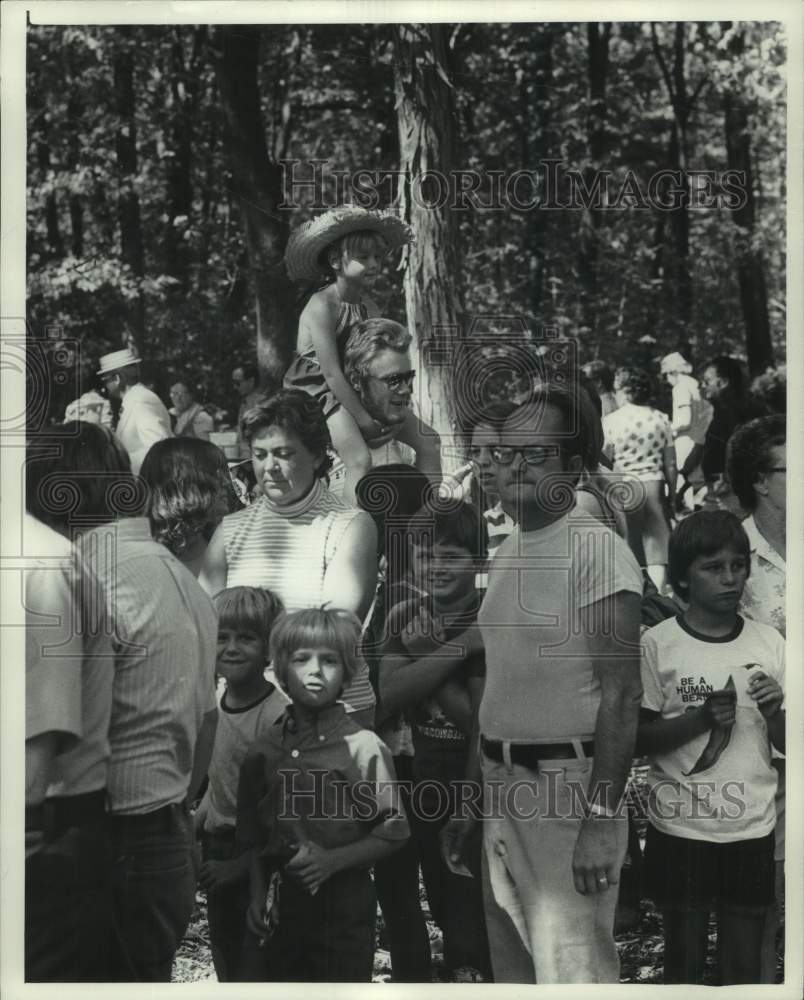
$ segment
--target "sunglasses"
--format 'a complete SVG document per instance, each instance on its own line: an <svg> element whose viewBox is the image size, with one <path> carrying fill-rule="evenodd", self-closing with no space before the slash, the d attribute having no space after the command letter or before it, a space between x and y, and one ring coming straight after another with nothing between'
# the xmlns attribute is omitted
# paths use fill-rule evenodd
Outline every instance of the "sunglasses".
<svg viewBox="0 0 804 1000"><path fill-rule="evenodd" d="M525 446L516 448L508 446L496 446L491 449L492 460L497 464L506 466L511 464L516 454L520 454L525 464L536 466L544 464L548 457L559 455L561 450L559 445L536 445L534 446Z"/></svg>
<svg viewBox="0 0 804 1000"><path fill-rule="evenodd" d="M400 388L403 384L411 388L416 375L416 370L411 370L386 376L371 376L371 377L383 382L388 388L394 390Z"/></svg>

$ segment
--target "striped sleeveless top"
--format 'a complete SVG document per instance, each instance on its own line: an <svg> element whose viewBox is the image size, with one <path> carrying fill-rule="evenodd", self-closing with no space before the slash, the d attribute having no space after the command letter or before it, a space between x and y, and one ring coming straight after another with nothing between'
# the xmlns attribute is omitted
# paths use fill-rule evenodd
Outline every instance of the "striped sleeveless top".
<svg viewBox="0 0 804 1000"><path fill-rule="evenodd" d="M323 604L323 586L326 572L348 527L362 512L331 494L322 480L317 480L311 492L294 503L280 508L263 496L251 506L225 517L222 524L227 565L227 587L246 586L269 589L280 597L289 612ZM375 701L365 661L360 658L356 675L346 689L343 698L351 711L374 707Z"/></svg>

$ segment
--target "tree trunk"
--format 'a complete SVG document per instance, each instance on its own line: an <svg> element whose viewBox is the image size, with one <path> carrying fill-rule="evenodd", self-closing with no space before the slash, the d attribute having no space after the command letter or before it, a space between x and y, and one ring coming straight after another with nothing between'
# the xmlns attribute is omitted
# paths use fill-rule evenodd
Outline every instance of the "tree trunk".
<svg viewBox="0 0 804 1000"><path fill-rule="evenodd" d="M266 388L277 388L289 363L296 331L292 306L292 290L284 268L283 257L288 235L287 218L276 209L283 196L281 167L270 158L267 151L258 84L260 26L231 25L216 28L216 41L219 52L216 67L225 124L225 137L228 149L233 192L238 201L244 226L256 307L257 359Z"/></svg>
<svg viewBox="0 0 804 1000"><path fill-rule="evenodd" d="M690 157L689 122L696 100L706 82L704 77L690 94L685 66L686 46L686 26L684 22L676 22L674 30L672 68L667 64L654 24L651 28L653 49L666 86L673 113L667 161L667 167L676 173L679 184L666 180L661 187L661 199L672 206L668 213L672 240L672 252L667 255L664 276L664 289L666 314L675 318L675 336L681 341L689 338L693 312L693 285L689 262L689 184L688 169Z"/></svg>
<svg viewBox="0 0 804 1000"><path fill-rule="evenodd" d="M611 25L591 22L587 25L588 53L587 59L589 91L588 145L590 163L583 172L587 190L593 187L595 176L602 167L606 148L606 87L608 71L608 53ZM580 283L580 305L582 325L587 328L587 336L595 341L598 322L598 280L599 232L602 222L602 211L592 204L588 209L584 208L581 214L581 228L579 237L578 272Z"/></svg>
<svg viewBox="0 0 804 1000"><path fill-rule="evenodd" d="M84 251L84 196L77 194L71 194L69 198L69 211L71 223L71 251L74 257L80 258ZM80 141L76 129L71 129L68 143L68 168L71 173L77 172L80 166L82 153ZM71 121L79 121L84 111L83 103L74 88L68 103L68 114Z"/></svg>
<svg viewBox="0 0 804 1000"><path fill-rule="evenodd" d="M62 258L64 254L64 243L60 232L58 206L55 193L52 189L46 198L45 215L48 249L50 258ZM48 179L51 171L50 150L49 144L42 140L37 143L37 153L38 165L44 178ZM42 117L37 129L40 135L46 134L46 127Z"/></svg>
<svg viewBox="0 0 804 1000"><path fill-rule="evenodd" d="M728 168L745 174L745 204L732 212L736 230L737 273L746 337L746 348L749 371L752 376L760 374L773 364L773 352L770 329L763 256L755 241L756 208L754 194L748 109L743 95L733 91L725 94L725 131ZM743 32L734 35L729 46L730 53L737 59L742 56L745 45Z"/></svg>
<svg viewBox="0 0 804 1000"><path fill-rule="evenodd" d="M167 224L165 232L165 263L166 273L178 279L184 292L188 290L189 252L183 236L184 227L175 225L175 219L191 218L193 198L192 175L192 141L194 120L198 103L199 83L199 54L206 38L207 27L203 25L194 28L190 62L186 64L184 44L186 29L176 26L170 53L170 65L168 75L170 81L172 110L171 131L171 155L167 172Z"/></svg>
<svg viewBox="0 0 804 1000"><path fill-rule="evenodd" d="M122 263L127 266L139 287L136 296L127 303L128 338L142 355L145 344L145 309L141 283L144 275L144 250L139 201L136 189L137 161L137 140L135 110L134 71L134 40L130 26L119 26L123 44L115 50L113 70L115 102L117 115L116 152L120 186L118 205Z"/></svg>
<svg viewBox="0 0 804 1000"><path fill-rule="evenodd" d="M418 372L418 399L421 418L439 431L445 444L452 434L453 390L449 374L460 332L462 316L461 273L456 216L450 207L449 178L454 166L458 139L454 92L450 74L447 24L406 24L394 26L394 59L401 170L400 197L402 216L412 227L417 241L407 249L404 282L408 328L413 338L412 352ZM445 471L449 471L451 459L445 451Z"/></svg>
<svg viewBox="0 0 804 1000"><path fill-rule="evenodd" d="M551 23L539 25L536 35L529 36L530 47L522 58L529 61L531 71L523 73L520 84L520 95L522 142L522 170L536 170L536 164L551 158L553 147L551 131L553 74L552 47L556 29ZM531 210L528 214L528 250L530 282L528 297L529 310L537 323L545 319L543 313L546 271L548 259L548 226L551 212ZM533 330L534 334L539 335L540 330Z"/></svg>

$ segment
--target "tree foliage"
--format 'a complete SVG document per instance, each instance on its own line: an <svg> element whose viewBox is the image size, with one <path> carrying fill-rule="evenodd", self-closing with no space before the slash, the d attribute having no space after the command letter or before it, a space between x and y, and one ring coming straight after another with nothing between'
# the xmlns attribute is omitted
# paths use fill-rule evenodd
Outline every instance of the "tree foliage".
<svg viewBox="0 0 804 1000"><path fill-rule="evenodd" d="M465 326L480 316L520 317L532 332L548 326L578 339L582 357L653 364L657 356L689 340L697 359L724 352L750 358L753 372L785 356L785 39L782 25L768 22L603 23L461 24L441 26L453 120L449 156L430 169L474 171L481 180L476 194L450 209L448 251L458 271L449 288L427 289L448 313L461 301ZM209 26L31 26L28 36L28 318L35 336L58 329L53 342L78 341L82 389L92 386L97 355L134 341L151 365L158 390L165 393L169 374L188 369L201 381L203 397L233 408L228 374L235 362L257 357L276 375L292 347L297 302L278 264L288 229L340 199L345 179L360 170L390 173L377 187L377 207L399 203L399 130L398 26L365 25L268 25L248 29L249 64L225 60L228 29ZM377 292L387 315L405 321L406 303L400 274L389 267ZM735 212L723 174L730 167L746 170L752 198ZM528 208L527 199L545 202L546 161L556 162L557 205ZM649 198L651 179L666 170L681 171L680 185L666 175ZM249 86L232 90L233 73L249 70ZM495 177L503 184L501 201L493 200ZM302 184L318 171L319 191ZM764 344L755 338L766 316ZM54 413L67 402L54 393Z"/></svg>

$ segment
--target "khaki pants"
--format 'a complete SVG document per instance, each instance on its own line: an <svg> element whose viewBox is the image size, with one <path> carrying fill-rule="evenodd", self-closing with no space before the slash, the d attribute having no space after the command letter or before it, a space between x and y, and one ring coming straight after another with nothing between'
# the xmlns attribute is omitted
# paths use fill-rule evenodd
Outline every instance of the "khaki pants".
<svg viewBox="0 0 804 1000"><path fill-rule="evenodd" d="M618 889L612 885L604 892L589 896L579 894L573 885L572 860L581 821L571 785L586 790L591 772L592 761L548 761L538 773L518 765L498 763L482 757L485 790L484 833L484 898L490 951L495 982L538 983L613 983L619 980L619 959L612 933ZM624 860L627 844L626 818L608 821L618 824L619 864Z"/></svg>

